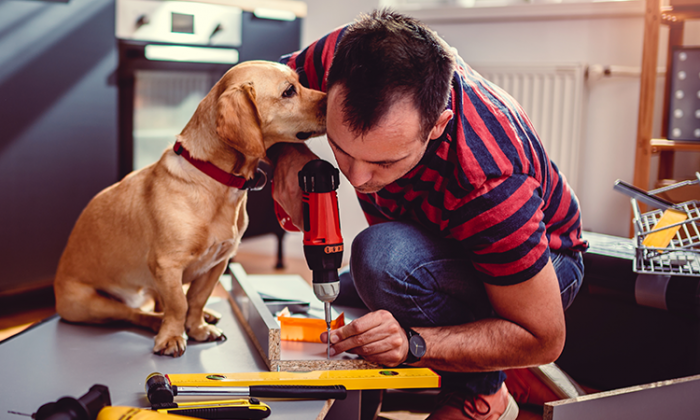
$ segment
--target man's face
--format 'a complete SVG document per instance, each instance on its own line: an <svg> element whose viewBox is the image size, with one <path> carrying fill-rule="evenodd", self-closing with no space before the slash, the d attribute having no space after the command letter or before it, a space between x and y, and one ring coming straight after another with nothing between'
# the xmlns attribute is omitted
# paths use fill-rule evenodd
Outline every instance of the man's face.
<svg viewBox="0 0 700 420"><path fill-rule="evenodd" d="M409 99L403 99L393 104L388 112L378 124L363 136L357 136L344 122L343 104L344 96L343 86L334 86L328 93L327 124L327 136L340 169L357 191L364 193L376 192L403 176L417 164L426 150L428 142L421 139L420 120L418 111Z"/></svg>

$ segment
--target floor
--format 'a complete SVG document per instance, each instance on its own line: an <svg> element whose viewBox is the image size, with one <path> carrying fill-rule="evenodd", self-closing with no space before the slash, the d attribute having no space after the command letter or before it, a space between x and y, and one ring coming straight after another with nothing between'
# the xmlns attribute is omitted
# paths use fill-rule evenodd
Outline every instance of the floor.
<svg viewBox="0 0 700 420"><path fill-rule="evenodd" d="M53 296L49 289L30 295L27 299L6 301L2 302L0 316L0 341L12 336L20 332L35 323L55 314ZM311 273L303 259L286 257L284 270L274 268L276 260L271 256L242 251L236 256L235 261L242 264L248 274L300 274L307 282L311 283ZM428 412L419 404L408 411L396 408L380 413L380 419L395 420L423 420L428 417ZM522 410L516 420L528 420L541 419L542 415ZM400 396L398 405L402 405ZM395 400L393 406L397 405Z"/></svg>

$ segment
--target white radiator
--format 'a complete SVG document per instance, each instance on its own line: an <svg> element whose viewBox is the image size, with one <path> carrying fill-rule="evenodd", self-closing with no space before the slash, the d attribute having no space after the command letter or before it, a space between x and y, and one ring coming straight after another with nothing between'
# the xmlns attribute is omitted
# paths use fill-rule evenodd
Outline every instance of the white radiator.
<svg viewBox="0 0 700 420"><path fill-rule="evenodd" d="M538 64L512 64L482 65L472 64L472 67L486 78L502 88L519 102L531 120L551 159L555 162L574 190L577 186L580 158L580 146L583 135L582 128L585 99L584 91L586 66L581 64L544 65Z"/></svg>

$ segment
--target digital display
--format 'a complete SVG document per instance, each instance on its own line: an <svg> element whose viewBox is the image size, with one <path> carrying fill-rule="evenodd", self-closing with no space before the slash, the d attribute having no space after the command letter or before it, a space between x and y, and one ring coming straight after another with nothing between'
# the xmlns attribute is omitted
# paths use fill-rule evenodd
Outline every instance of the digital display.
<svg viewBox="0 0 700 420"><path fill-rule="evenodd" d="M179 33L194 34L194 15L177 13L173 12L171 22L171 33Z"/></svg>

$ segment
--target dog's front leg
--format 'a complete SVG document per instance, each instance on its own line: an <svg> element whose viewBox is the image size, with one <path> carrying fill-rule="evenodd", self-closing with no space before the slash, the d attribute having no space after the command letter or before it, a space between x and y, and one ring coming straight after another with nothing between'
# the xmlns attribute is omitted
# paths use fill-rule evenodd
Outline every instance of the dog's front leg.
<svg viewBox="0 0 700 420"><path fill-rule="evenodd" d="M184 334L184 328L188 305L186 297L182 288L182 270L174 267L165 269L156 269L157 290L160 295L163 306L163 321L159 331L155 338L154 353L162 355L169 355L175 357L179 357L185 352L187 344Z"/></svg>
<svg viewBox="0 0 700 420"><path fill-rule="evenodd" d="M214 341L225 340L226 338L222 330L217 327L206 322L204 314L204 307L209 297L213 291L220 277L225 270L228 259L224 260L211 269L207 273L196 279L191 283L187 293L188 309L185 326L188 337L197 341Z"/></svg>

